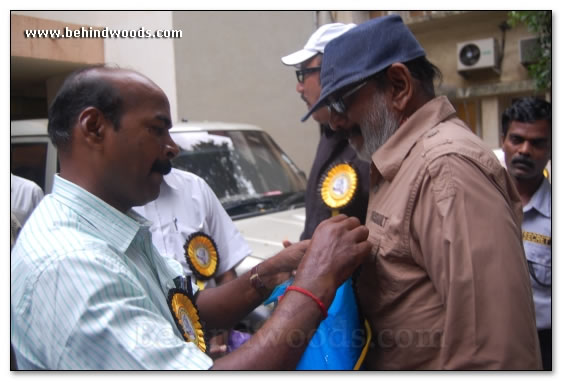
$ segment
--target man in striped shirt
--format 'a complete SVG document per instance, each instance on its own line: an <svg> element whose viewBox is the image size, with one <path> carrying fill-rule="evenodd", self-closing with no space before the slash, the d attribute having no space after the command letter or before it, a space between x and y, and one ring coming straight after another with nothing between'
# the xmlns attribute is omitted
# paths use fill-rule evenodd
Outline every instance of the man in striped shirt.
<svg viewBox="0 0 563 382"><path fill-rule="evenodd" d="M224 285L198 292L193 284L197 308L181 305L190 312L188 322L180 320L169 295L178 288L176 281L183 270L175 260L160 256L152 244L148 221L130 209L157 198L163 175L170 171L170 161L179 151L168 133L171 123L168 99L158 86L138 72L96 66L73 73L65 81L49 110L49 134L59 153L60 174L56 175L52 194L45 196L21 232L11 255L11 339L20 369L243 369L291 369L295 367L308 341L334 297L336 288L363 262L370 250L366 230L357 219L338 215L321 224L310 242L297 243L260 264L258 268ZM185 342L182 328L197 329L197 318L209 329L230 327L258 305L266 294L296 267L295 288L286 294L271 318L245 345L214 363L194 342Z"/></svg>

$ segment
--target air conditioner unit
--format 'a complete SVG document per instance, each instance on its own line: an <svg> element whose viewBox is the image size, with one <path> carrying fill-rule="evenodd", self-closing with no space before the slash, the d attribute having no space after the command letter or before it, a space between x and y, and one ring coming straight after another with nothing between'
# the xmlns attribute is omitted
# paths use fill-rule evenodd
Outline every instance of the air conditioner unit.
<svg viewBox="0 0 563 382"><path fill-rule="evenodd" d="M472 72L480 72L491 71L499 74L498 64L499 55L498 42L494 37L485 39L462 42L457 44L457 68L459 73L466 74Z"/></svg>
<svg viewBox="0 0 563 382"><path fill-rule="evenodd" d="M520 63L525 66L538 62L539 57L541 52L540 42L538 37L534 37L532 38L527 38L519 40L519 47Z"/></svg>

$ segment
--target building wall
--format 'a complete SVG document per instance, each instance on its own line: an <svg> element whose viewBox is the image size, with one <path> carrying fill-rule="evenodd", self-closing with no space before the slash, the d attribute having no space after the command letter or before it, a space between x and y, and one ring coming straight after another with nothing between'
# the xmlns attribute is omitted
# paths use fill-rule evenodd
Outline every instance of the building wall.
<svg viewBox="0 0 563 382"><path fill-rule="evenodd" d="M94 39L94 41L103 41L104 62L139 71L149 77L162 88L169 98L173 119L177 114L176 91L173 39L106 38L108 39ZM172 29L172 12L168 11L15 11L11 14L26 16L30 20L25 28L50 28L44 20L53 20L59 23L52 24L63 26L69 24L116 29L137 30L142 27L153 30L161 29L165 30ZM33 55L39 57L45 49L57 49L61 44L65 44L70 42L76 46L66 59L84 62L84 55L79 47L93 43L87 39L55 40L47 39L26 39L29 44L33 44ZM60 84L61 78L55 78L53 83ZM50 97L55 92L49 91Z"/></svg>
<svg viewBox="0 0 563 382"><path fill-rule="evenodd" d="M173 16L174 29L181 29L185 32L182 40L174 40L179 117L194 121L203 120L250 123L257 125L266 130L297 164L299 168L308 173L311 167L319 137L318 124L311 118L304 124L299 120L308 110L296 91L295 68L282 65L281 57L302 48L309 37L316 29L315 11L284 12L280 11L216 12L174 11Z"/></svg>
<svg viewBox="0 0 563 382"><path fill-rule="evenodd" d="M450 99L458 103L470 101L478 101L480 113L475 129L491 148L499 147L500 117L505 107L509 105L512 98L527 93L534 93L533 84L525 67L520 64L519 53L519 39L532 36L523 25L506 30L504 34L504 51L502 50L503 32L500 27L508 19L506 11L479 11L455 14L436 21L422 21L409 24L416 36L427 52L429 60L439 66L444 76L443 80L442 91L449 95ZM503 56L499 74L489 73L484 75L470 74L463 76L457 71L457 43L484 39L493 37L499 42L499 54Z"/></svg>
<svg viewBox="0 0 563 382"><path fill-rule="evenodd" d="M465 88L471 86L495 83L509 83L528 79L526 68L519 63L518 41L522 38L531 36L524 26L517 26L506 31L504 57L502 62L500 76L491 75L487 78L476 79L471 77L465 78L457 70L457 43L474 40L478 40L493 37L501 44L503 34L499 26L507 20L508 11L480 11L451 16L435 22L428 21L409 24L409 26L427 52L428 58L439 65L444 75L444 83L450 86Z"/></svg>
<svg viewBox="0 0 563 382"><path fill-rule="evenodd" d="M55 39L47 38L39 39L25 38L25 30L60 30L66 27L70 29L80 29L79 25L38 18L15 14L10 15L10 63L11 67L10 86L10 109L11 119L41 118L46 116L51 88L64 73L68 73L78 68L104 62L104 45L102 39Z"/></svg>
<svg viewBox="0 0 563 382"><path fill-rule="evenodd" d="M31 17L22 15L11 14L11 56L31 58L56 61L77 62L88 64L95 64L103 61L104 55L104 48L102 40L86 39L34 39L25 37L24 30L29 29L60 29L66 26L73 29L78 28L78 25L69 23L63 23L56 21Z"/></svg>

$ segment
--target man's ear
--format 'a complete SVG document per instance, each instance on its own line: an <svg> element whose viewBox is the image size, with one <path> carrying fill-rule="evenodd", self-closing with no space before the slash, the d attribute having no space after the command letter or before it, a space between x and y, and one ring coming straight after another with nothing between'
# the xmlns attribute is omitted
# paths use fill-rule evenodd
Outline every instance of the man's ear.
<svg viewBox="0 0 563 382"><path fill-rule="evenodd" d="M100 110L94 107L88 107L82 111L78 117L78 130L86 143L93 146L98 146L103 142L109 123L104 117Z"/></svg>
<svg viewBox="0 0 563 382"><path fill-rule="evenodd" d="M401 114L405 112L408 105L413 96L414 88L413 79L407 67L401 63L394 63L387 69L386 73L390 86L391 95L392 99L391 99L393 108Z"/></svg>

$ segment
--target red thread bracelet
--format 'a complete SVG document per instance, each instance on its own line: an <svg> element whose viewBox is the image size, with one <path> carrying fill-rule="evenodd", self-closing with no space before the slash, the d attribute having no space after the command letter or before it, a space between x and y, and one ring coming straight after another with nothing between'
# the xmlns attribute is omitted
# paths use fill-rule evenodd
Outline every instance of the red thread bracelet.
<svg viewBox="0 0 563 382"><path fill-rule="evenodd" d="M309 297L315 301L320 309L323 316L323 319L327 317L328 315L327 309L321 300L309 291L305 289L295 286L292 285L287 287L284 296L288 291L293 290L299 292Z"/></svg>

